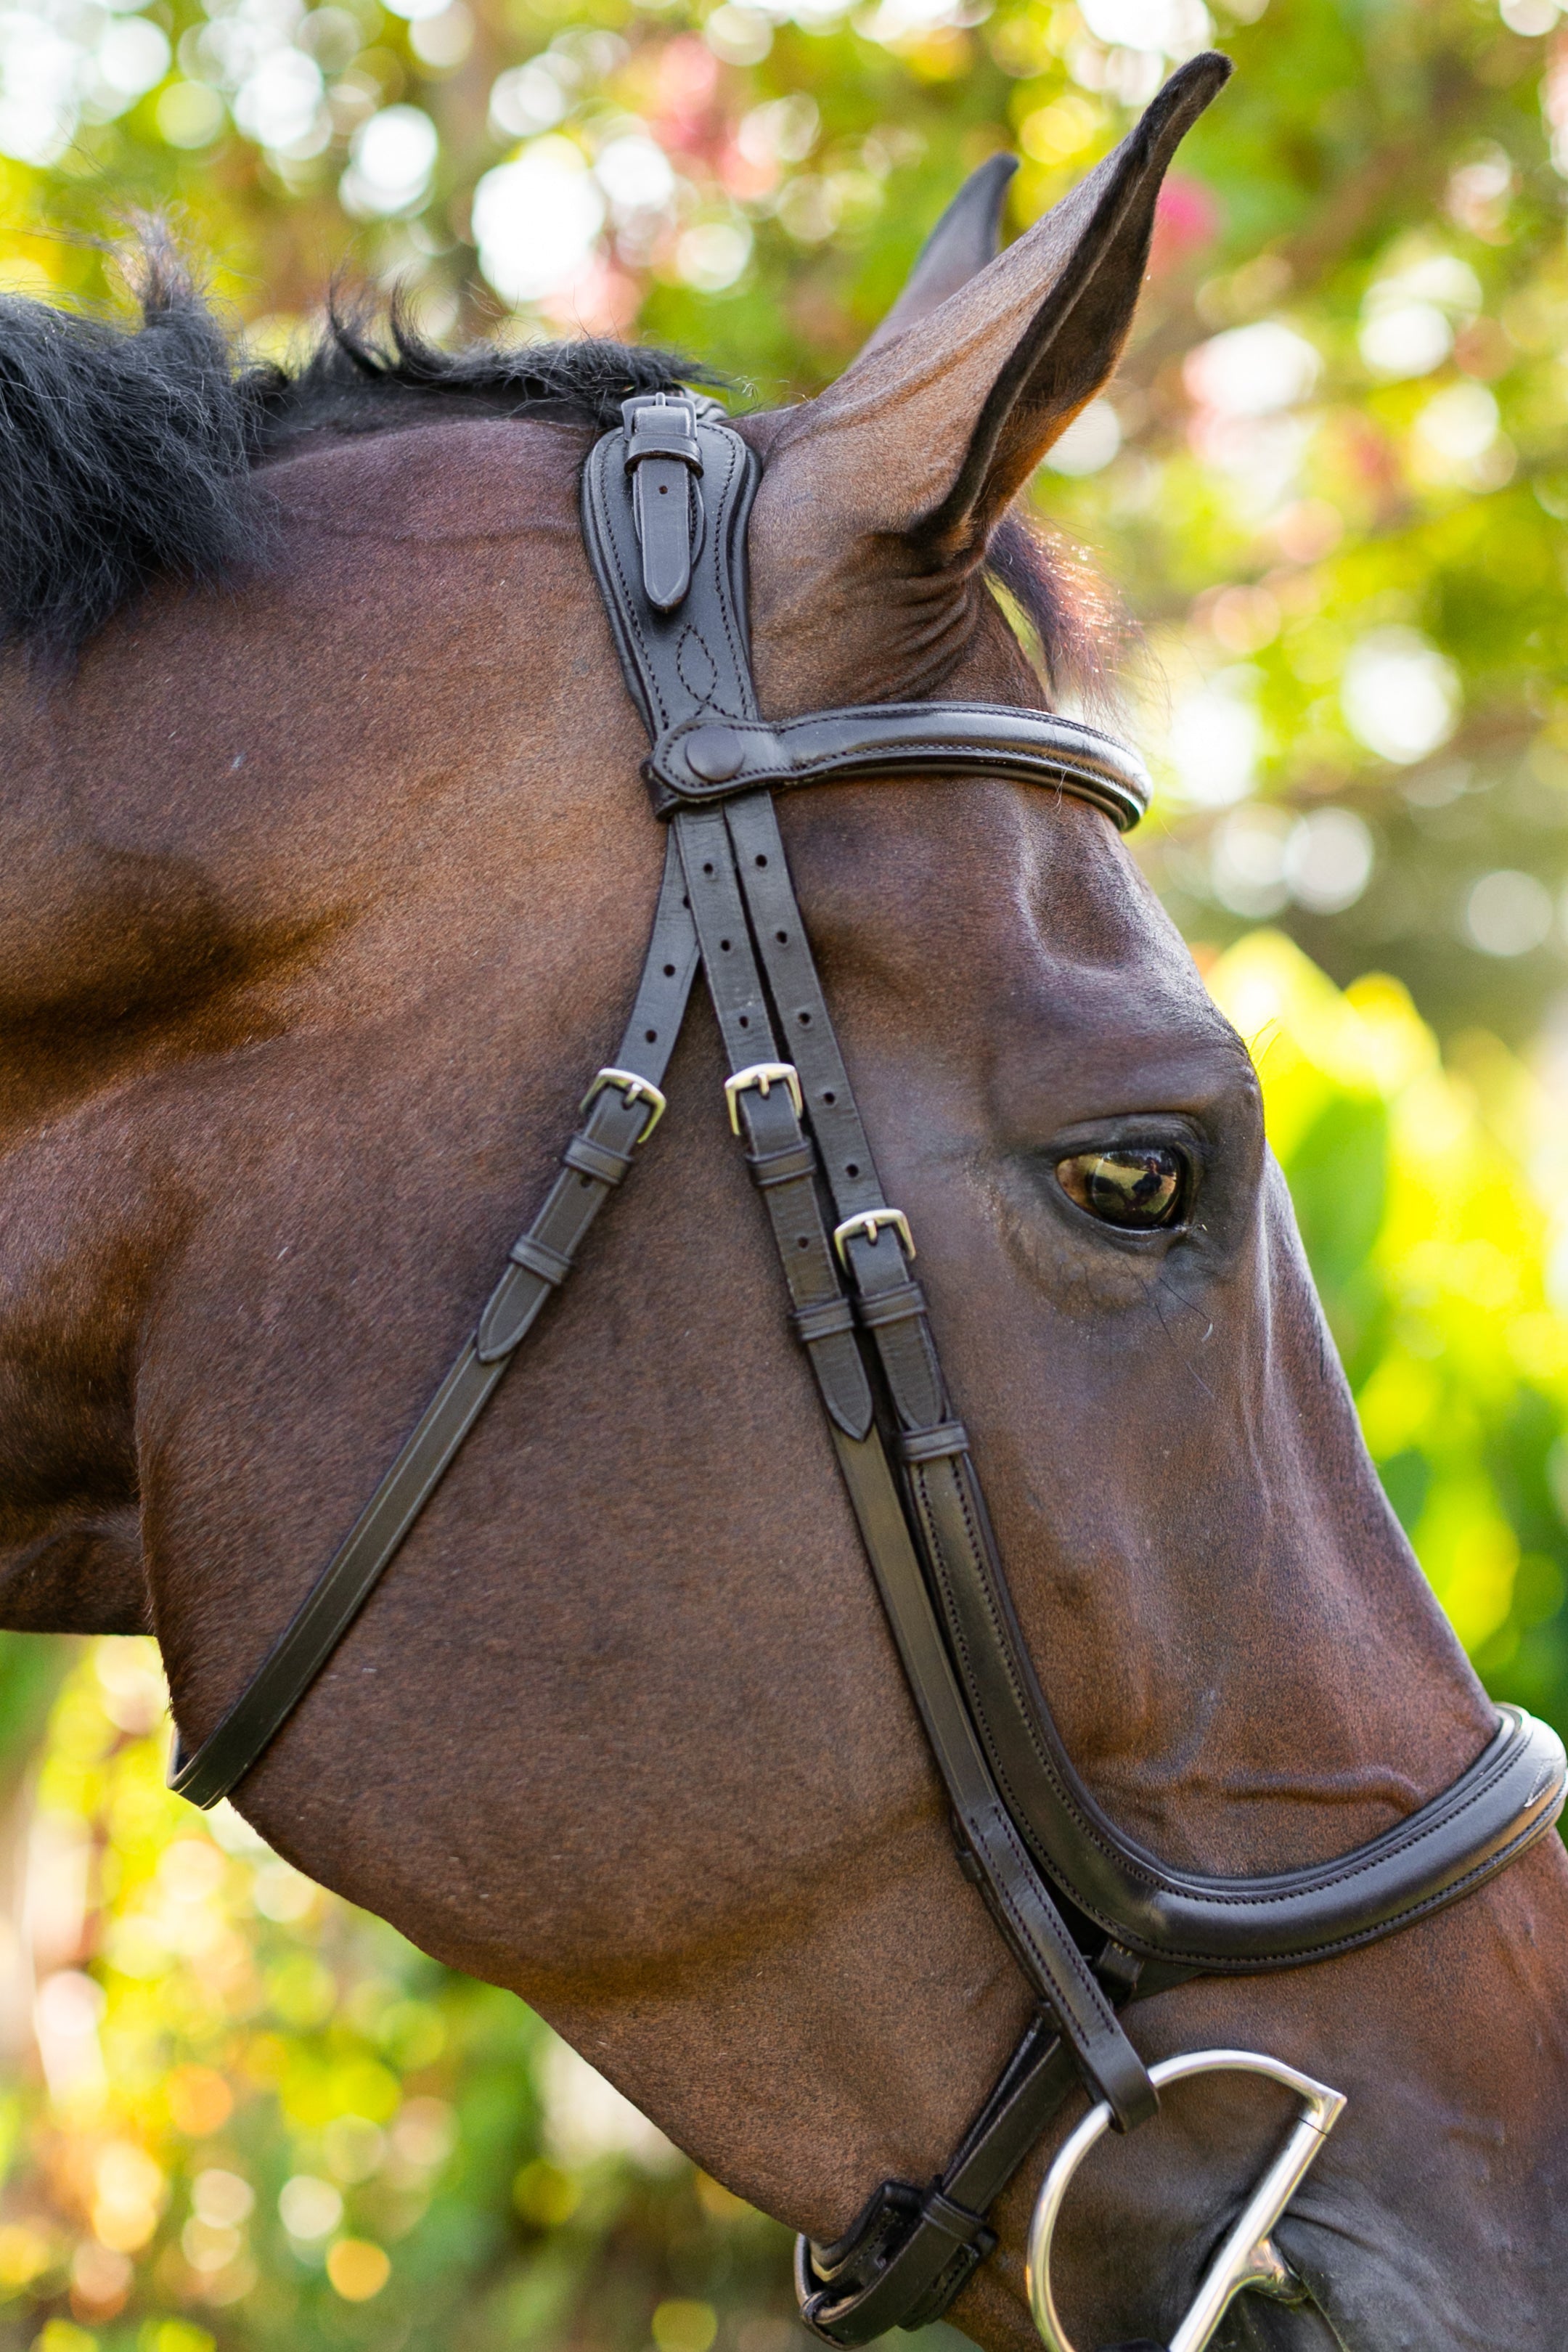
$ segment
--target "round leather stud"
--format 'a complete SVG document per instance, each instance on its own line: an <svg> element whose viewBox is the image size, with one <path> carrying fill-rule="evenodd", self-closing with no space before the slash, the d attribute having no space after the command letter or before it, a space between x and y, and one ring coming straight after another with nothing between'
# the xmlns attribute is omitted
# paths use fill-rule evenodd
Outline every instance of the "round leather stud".
<svg viewBox="0 0 1568 2352"><path fill-rule="evenodd" d="M721 725L703 725L687 739L685 750L688 765L700 780L716 784L728 782L739 772L744 762L745 746L736 730Z"/></svg>

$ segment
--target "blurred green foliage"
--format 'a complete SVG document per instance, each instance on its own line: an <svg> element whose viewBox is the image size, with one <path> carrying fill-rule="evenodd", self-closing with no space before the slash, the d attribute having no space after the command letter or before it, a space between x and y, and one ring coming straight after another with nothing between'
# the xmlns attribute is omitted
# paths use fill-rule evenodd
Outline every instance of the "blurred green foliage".
<svg viewBox="0 0 1568 2352"><path fill-rule="evenodd" d="M569 2342L659 2352L709 2352L721 2332L734 2352L785 2352L793 2337L785 2233L700 2175L512 1997L439 1968L380 1923L326 1895L269 1853L230 1809L198 1816L164 1789L163 1692L152 1643L107 1640L85 1646L56 1706L34 1792L25 1866L29 1958L38 1979L36 2043L0 2098L0 2347L54 2352L305 2352L317 2346L457 2352Z"/></svg>
<svg viewBox="0 0 1568 2352"><path fill-rule="evenodd" d="M1171 64L1215 36L1239 73L1184 150L1166 191L1139 329L1116 380L1055 450L1030 493L1046 523L1095 551L1145 635L1130 691L1164 790L1141 854L1259 1061L1271 1129L1379 1470L1429 1575L1493 1688L1568 1723L1568 1329L1559 1310L1568 1184L1563 890L1568 865L1568 24L1549 0L16 0L0 25L0 286L88 304L122 299L111 246L137 208L170 209L257 352L286 350L342 265L436 335L644 334L720 366L758 401L807 395L847 362L963 173L1003 145L1022 153L1009 229L1022 230L1117 140ZM316 2352L316 2347L782 2352L793 2339L784 2236L673 2155L510 1998L452 1976L285 1868L226 1813L204 1822L161 1790L156 1671L146 1645L0 1640L0 1821L26 1898L0 1932L0 2352ZM67 1676L33 1786L21 1785L60 1676Z"/></svg>
<svg viewBox="0 0 1568 2352"><path fill-rule="evenodd" d="M1280 933L1258 930L1234 946L1208 972L1212 992L1249 1044L1262 1079L1270 1137L1289 1181L1300 1229L1371 1450L1391 1499L1454 1625L1498 1696L1517 1699L1568 1727L1567 1465L1561 1433L1568 1409L1568 1321L1549 1301L1545 1280L1559 1172L1568 1166L1568 1118L1515 1055L1481 1032L1464 1038L1446 1064L1400 982L1369 976L1342 992Z"/></svg>

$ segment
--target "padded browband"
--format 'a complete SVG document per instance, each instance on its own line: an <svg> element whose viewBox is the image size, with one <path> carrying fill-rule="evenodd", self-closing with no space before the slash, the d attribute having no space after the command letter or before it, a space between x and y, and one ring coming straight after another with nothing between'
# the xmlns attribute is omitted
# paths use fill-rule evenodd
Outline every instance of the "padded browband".
<svg viewBox="0 0 1568 2352"><path fill-rule="evenodd" d="M936 2318L994 2241L984 2216L1079 2073L1125 2128L1151 2112L1142 2061L1094 1992L1119 2009L1203 1972L1250 1973L1310 1963L1394 1932L1470 1892L1548 1831L1563 1804L1565 1759L1556 1734L1513 1708L1459 1780L1404 1822L1327 1864L1230 1880L1171 1868L1120 1831L1094 1801L1067 1756L1021 1636L962 1424L943 1382L920 1286L868 1232L844 1250L851 1297L795 1307L889 1624L948 1794L959 1853L1062 2037L1033 2027L951 2161L930 2188L885 2180L837 2245L797 2248L797 2285L806 2326L840 2347ZM659 417L647 463L667 465L668 491L634 500L647 418L632 401L626 428L595 445L584 473L584 530L630 690L651 738L644 775L680 847L709 982L732 1068L778 1055L766 992L799 1071L794 1110L782 1086L739 1097L752 1171L768 1201L792 1297L800 1265L781 1196L796 1187L801 1235L816 1227L811 1178L820 1175L846 1234L888 1211L811 957L771 805L779 786L908 773L1014 775L1088 799L1124 828L1144 812L1149 782L1134 755L1096 730L1036 710L949 703L867 706L769 722L757 710L745 622L745 529L757 468L741 436L713 415L691 416L696 487L663 454L679 436ZM857 1367L826 1360L858 1321L876 1367L904 1482L905 1519L892 1495ZM687 552L690 570L679 599L663 594Z"/></svg>
<svg viewBox="0 0 1568 2352"><path fill-rule="evenodd" d="M643 766L658 814L751 791L901 775L997 776L1066 792L1101 809L1125 832L1146 814L1152 787L1142 763L1130 749L1082 722L1018 706L945 702L855 706L781 720L715 721L708 716L663 731Z"/></svg>
<svg viewBox="0 0 1568 2352"><path fill-rule="evenodd" d="M1124 832L1146 814L1152 791L1147 770L1131 748L1081 720L1022 706L951 701L852 706L771 721L759 716L752 685L745 608L746 529L758 468L744 443L708 403L689 429L670 431L670 410L637 404L637 439L651 432L655 445L639 456L625 434L605 438L590 455L583 486L588 541L625 676L652 740L643 770L658 815L729 801L755 791L901 775L997 776L1067 793L1100 808ZM689 536L684 567L667 541L677 524ZM658 524L657 539L639 534L639 514ZM661 478L665 493L658 501L640 495ZM689 481L692 454L700 457L700 489ZM678 599L664 601L676 579L684 581Z"/></svg>

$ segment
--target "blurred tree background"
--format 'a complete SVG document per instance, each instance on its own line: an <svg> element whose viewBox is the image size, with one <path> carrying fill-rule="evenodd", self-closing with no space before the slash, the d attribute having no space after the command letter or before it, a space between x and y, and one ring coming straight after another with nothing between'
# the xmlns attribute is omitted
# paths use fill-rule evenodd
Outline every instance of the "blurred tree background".
<svg viewBox="0 0 1568 2352"><path fill-rule="evenodd" d="M306 338L334 270L404 297L433 336L646 335L719 366L756 403L808 394L847 363L963 173L1003 146L1021 154L1010 227L1033 220L1116 140L1173 63L1216 39L1240 68L1168 183L1140 327L1119 378L1070 429L1030 493L1047 523L1094 551L1143 632L1128 697L1164 790L1140 853L1261 1067L1270 1123L1375 1459L1436 1591L1492 1687L1568 1724L1568 21L1549 0L11 0L0 19L0 288L89 306L124 299L112 248L130 214L170 211L254 351L279 356ZM0 2352L785 2352L794 2336L784 2235L689 2167L517 2002L441 1969L276 1861L229 1811L199 1818L162 1790L162 1690L151 1645L0 1642Z"/></svg>

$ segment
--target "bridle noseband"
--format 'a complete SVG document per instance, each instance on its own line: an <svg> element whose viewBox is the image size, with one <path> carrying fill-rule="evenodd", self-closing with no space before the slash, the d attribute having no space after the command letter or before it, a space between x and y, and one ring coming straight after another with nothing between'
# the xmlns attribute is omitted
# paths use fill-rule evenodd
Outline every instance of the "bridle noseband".
<svg viewBox="0 0 1568 2352"><path fill-rule="evenodd" d="M1553 1732L1516 1708L1501 1708L1494 1739L1453 1785L1399 1824L1331 1864L1232 1880L1173 1869L1121 1832L1097 1804L1068 1758L1026 1650L961 1421L944 1384L904 1217L887 1202L828 1014L784 853L772 794L792 785L899 774L998 774L1086 800L1127 830L1147 808L1149 779L1127 748L1082 723L1031 709L957 702L866 706L768 722L756 709L744 604L745 532L759 463L711 403L662 393L626 402L624 425L595 445L583 478L583 530L627 681L651 740L644 773L668 832L663 882L636 1001L613 1061L595 1076L558 1175L456 1360L363 1512L250 1684L188 1760L176 1749L171 1784L200 1806L217 1802L255 1762L347 1631L664 1110L663 1080L700 962L729 1059L728 1108L776 1240L794 1329L809 1362L878 1589L950 1803L960 1866L980 1889L1039 2004L1026 2033L946 2168L929 2186L885 2181L837 2245L797 2248L802 2316L828 2343L847 2347L938 2317L995 2242L986 2212L1079 2082L1101 2104L1054 2166L1039 2210L1090 2125L1129 2130L1155 2114L1158 2081L1238 2061L1280 2076L1279 2062L1208 2052L1146 2070L1121 2020L1126 2006L1197 1975L1293 1969L1392 1934L1475 1889L1547 1831L1564 1803L1564 1751ZM1183 2352L1199 2352L1239 2284L1269 2287L1268 2231L1314 2149L1307 2150L1255 2247L1238 2252L1213 2315L1177 2331ZM1031 2262L1048 2283L1049 2229L1037 2225ZM1283 2151L1253 2200L1284 2178Z"/></svg>

